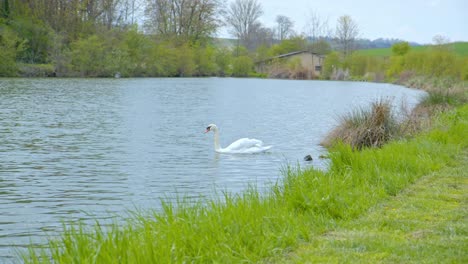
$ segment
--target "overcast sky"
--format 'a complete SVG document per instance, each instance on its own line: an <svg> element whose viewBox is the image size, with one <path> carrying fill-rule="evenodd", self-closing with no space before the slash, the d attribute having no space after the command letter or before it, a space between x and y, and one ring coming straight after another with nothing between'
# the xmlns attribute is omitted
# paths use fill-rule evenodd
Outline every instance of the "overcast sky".
<svg viewBox="0 0 468 264"><path fill-rule="evenodd" d="M308 15L312 9L323 19L328 18L330 27L335 29L337 18L343 15L349 15L358 25L360 33L359 37L372 39L381 38L395 38L422 43L432 43L432 39L436 34L448 37L450 41L468 41L468 0L390 0L386 1L376 0L259 0L265 13L261 18L262 23L269 27L274 27L276 15L284 15L292 19L295 23L295 30L299 33L303 32Z"/></svg>

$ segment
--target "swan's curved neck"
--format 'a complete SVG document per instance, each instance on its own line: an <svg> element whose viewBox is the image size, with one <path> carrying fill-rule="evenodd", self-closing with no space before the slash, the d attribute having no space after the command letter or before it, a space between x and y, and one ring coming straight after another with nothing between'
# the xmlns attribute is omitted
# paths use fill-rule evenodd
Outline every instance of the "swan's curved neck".
<svg viewBox="0 0 468 264"><path fill-rule="evenodd" d="M214 130L213 133L214 131L214 145L215 151L217 151L221 149L219 142L219 134L218 130Z"/></svg>

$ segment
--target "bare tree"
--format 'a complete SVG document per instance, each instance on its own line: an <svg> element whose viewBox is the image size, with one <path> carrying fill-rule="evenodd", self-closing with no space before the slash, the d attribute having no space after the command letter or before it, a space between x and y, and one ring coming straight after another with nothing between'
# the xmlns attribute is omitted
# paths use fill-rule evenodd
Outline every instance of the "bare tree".
<svg viewBox="0 0 468 264"><path fill-rule="evenodd" d="M219 17L221 9L221 0L148 0L148 4L146 10L146 14L149 19L146 24L147 29L152 32L163 36L170 37L176 36L185 38L195 42L209 36L216 31L221 24Z"/></svg>
<svg viewBox="0 0 468 264"><path fill-rule="evenodd" d="M342 50L345 57L349 55L353 50L355 48L354 45L355 40L359 33L358 25L356 23L349 15L345 15L338 18L336 30L336 36L340 45Z"/></svg>
<svg viewBox="0 0 468 264"><path fill-rule="evenodd" d="M263 13L262 7L257 0L236 0L231 3L227 11L226 22L230 29L231 34L235 35L247 48L252 49L254 44L252 39L255 31L259 28L259 24L258 19Z"/></svg>
<svg viewBox="0 0 468 264"><path fill-rule="evenodd" d="M441 35L435 35L432 39L435 45L444 45L450 43L450 39L448 37Z"/></svg>
<svg viewBox="0 0 468 264"><path fill-rule="evenodd" d="M122 20L123 20L125 24L135 24L137 23L136 16L138 16L142 11L144 5L143 4L143 0L123 0L123 2L120 10L121 14L120 16Z"/></svg>
<svg viewBox="0 0 468 264"><path fill-rule="evenodd" d="M277 36L279 41L286 39L291 35L293 34L293 29L294 23L289 17L282 15L278 15L275 20L277 24Z"/></svg>
<svg viewBox="0 0 468 264"><path fill-rule="evenodd" d="M265 27L260 23L256 23L251 31L251 36L250 34L249 38L252 44L252 48L257 48L258 46L262 46L269 47L274 44L275 31L267 27Z"/></svg>
<svg viewBox="0 0 468 264"><path fill-rule="evenodd" d="M312 42L318 41L319 39L329 37L332 35L329 25L328 20L328 18L325 19L319 16L319 15L316 11L312 10L310 10L306 22L307 20L305 27L305 32L307 36L311 38Z"/></svg>

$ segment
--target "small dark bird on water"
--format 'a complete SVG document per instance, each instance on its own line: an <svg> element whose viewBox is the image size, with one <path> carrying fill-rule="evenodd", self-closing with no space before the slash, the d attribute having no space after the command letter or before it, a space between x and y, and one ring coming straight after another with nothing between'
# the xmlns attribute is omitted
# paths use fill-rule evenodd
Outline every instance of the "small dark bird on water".
<svg viewBox="0 0 468 264"><path fill-rule="evenodd" d="M312 161L313 159L311 155L306 155L304 158L305 161Z"/></svg>

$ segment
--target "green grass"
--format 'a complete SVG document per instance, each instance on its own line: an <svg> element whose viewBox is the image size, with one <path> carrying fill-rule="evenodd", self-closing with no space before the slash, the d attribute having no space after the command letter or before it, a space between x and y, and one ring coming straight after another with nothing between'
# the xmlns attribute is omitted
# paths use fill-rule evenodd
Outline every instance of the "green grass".
<svg viewBox="0 0 468 264"><path fill-rule="evenodd" d="M58 239L51 239L47 248L40 249L32 247L21 256L24 263L212 263L273 262L292 252L305 243L315 243L323 234L351 223L388 198L396 195L423 176L436 172L450 165L455 165L458 156L467 148L468 105L439 118L433 130L408 141L391 142L379 149L365 149L358 152L345 145L338 145L330 151L331 165L329 171L291 168L286 169L284 179L272 187L270 191L260 195L254 188L240 195L223 194L218 200L194 202L181 200L177 205L165 204L161 212L137 212L123 224L115 224L103 227L98 224L94 227L72 224L64 226L64 231Z"/></svg>
<svg viewBox="0 0 468 264"><path fill-rule="evenodd" d="M445 168L422 178L403 192L374 207L367 213L355 220L346 223L313 238L311 242L303 245L294 253L289 254L287 258L281 260L282 263L468 263L468 254L466 250L468 246L468 188L468 152L465 151L459 159L457 166Z"/></svg>
<svg viewBox="0 0 468 264"><path fill-rule="evenodd" d="M392 55L392 51L391 48L380 48L378 49L368 49L358 50L357 53L361 55L375 56L382 57L388 57ZM453 50L455 54L462 56L468 56L468 42L456 42L448 44L449 48L449 49ZM415 51L425 51L433 47L430 45L425 45L423 46L414 46L410 48L410 50Z"/></svg>

